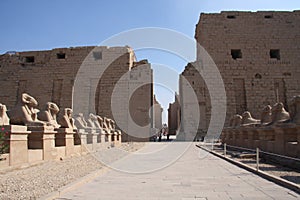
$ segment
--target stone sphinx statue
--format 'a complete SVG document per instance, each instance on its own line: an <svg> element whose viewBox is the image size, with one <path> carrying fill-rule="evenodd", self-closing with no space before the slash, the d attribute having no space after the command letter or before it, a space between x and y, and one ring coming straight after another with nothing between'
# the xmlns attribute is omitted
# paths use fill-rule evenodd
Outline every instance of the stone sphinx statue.
<svg viewBox="0 0 300 200"><path fill-rule="evenodd" d="M92 128L90 127L89 127L85 119L84 118L83 113L79 113L76 117L75 120L75 124L77 128L81 129Z"/></svg>
<svg viewBox="0 0 300 200"><path fill-rule="evenodd" d="M111 121L110 121L112 129L119 134L121 134L121 130L116 129L116 125L115 121L111 119Z"/></svg>
<svg viewBox="0 0 300 200"><path fill-rule="evenodd" d="M266 106L262 109L260 121L262 125L266 125L272 122L272 107L269 105Z"/></svg>
<svg viewBox="0 0 300 200"><path fill-rule="evenodd" d="M242 118L241 125L245 126L250 125L259 124L260 122L261 121L253 118L252 119L251 113L249 111L245 111L242 115Z"/></svg>
<svg viewBox="0 0 300 200"><path fill-rule="evenodd" d="M104 116L103 123L103 128L107 133L111 133L110 120L109 118L105 117Z"/></svg>
<svg viewBox="0 0 300 200"><path fill-rule="evenodd" d="M230 119L230 123L229 126L233 128L238 127L241 125L242 120L242 116L237 114L235 115Z"/></svg>
<svg viewBox="0 0 300 200"><path fill-rule="evenodd" d="M45 110L38 113L38 119L45 122L49 125L55 126L53 127L55 128L59 128L60 126L57 122L57 121L56 117L59 111L59 107L54 103L50 102L47 102L45 108Z"/></svg>
<svg viewBox="0 0 300 200"><path fill-rule="evenodd" d="M275 123L279 123L286 122L290 120L290 116L289 114L284 108L283 104L280 102L281 103L276 103L272 108L272 124Z"/></svg>
<svg viewBox="0 0 300 200"><path fill-rule="evenodd" d="M98 123L98 119L97 116L92 113L89 114L89 120L88 118L87 124L92 128L101 129L102 127L101 128L99 121Z"/></svg>
<svg viewBox="0 0 300 200"><path fill-rule="evenodd" d="M98 115L96 116L99 124L102 129L104 126L104 122L102 117Z"/></svg>
<svg viewBox="0 0 300 200"><path fill-rule="evenodd" d="M77 127L75 125L75 121L72 117L72 114L73 112L71 108L65 108L64 111L63 115L59 118L59 124L60 124L62 128L68 128L77 129Z"/></svg>
<svg viewBox="0 0 300 200"><path fill-rule="evenodd" d="M38 104L38 103L35 98L24 92L21 96L20 102L15 106L15 108L8 112L8 114L10 118L10 123L14 125L19 125L38 126L42 126L46 125L46 123L42 121L38 120L37 115L38 111L36 108Z"/></svg>
<svg viewBox="0 0 300 200"><path fill-rule="evenodd" d="M293 123L298 124L300 125L300 95L296 95L298 96L294 96L289 103L290 116Z"/></svg>
<svg viewBox="0 0 300 200"><path fill-rule="evenodd" d="M97 116L98 125L99 123L100 129L101 129L106 133L110 132L109 131L107 127L106 121L104 121L104 120L101 116L97 115L96 118Z"/></svg>
<svg viewBox="0 0 300 200"><path fill-rule="evenodd" d="M7 110L6 105L4 105L0 103L0 126L8 125L10 124L10 120L7 114Z"/></svg>

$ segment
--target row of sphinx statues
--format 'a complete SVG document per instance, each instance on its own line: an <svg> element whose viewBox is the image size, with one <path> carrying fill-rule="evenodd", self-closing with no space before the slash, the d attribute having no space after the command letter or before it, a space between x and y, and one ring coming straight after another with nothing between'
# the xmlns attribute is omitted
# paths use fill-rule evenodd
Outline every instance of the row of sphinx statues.
<svg viewBox="0 0 300 200"><path fill-rule="evenodd" d="M233 116L230 120L229 126L231 127L250 126L267 126L280 123L294 123L300 125L300 95L297 95L292 98L289 102L288 109L289 107L289 112L286 111L284 107L283 103L277 103L272 106L268 105L263 108L261 112L260 119L254 119L249 111L245 111L242 115L237 114Z"/></svg>
<svg viewBox="0 0 300 200"><path fill-rule="evenodd" d="M7 110L6 105L0 103L0 126L7 125L14 125L37 126L51 126L55 128L70 128L74 130L81 129L101 129L109 133L113 130L119 133L121 132L115 129L115 124L114 120L105 117L103 118L90 112L89 117L86 121L82 113L80 113L73 118L73 112L71 108L65 108L63 112L58 116L60 109L55 103L51 102L47 102L43 111L37 109L38 104L37 100L33 97L26 93L23 93L16 106L12 110Z"/></svg>

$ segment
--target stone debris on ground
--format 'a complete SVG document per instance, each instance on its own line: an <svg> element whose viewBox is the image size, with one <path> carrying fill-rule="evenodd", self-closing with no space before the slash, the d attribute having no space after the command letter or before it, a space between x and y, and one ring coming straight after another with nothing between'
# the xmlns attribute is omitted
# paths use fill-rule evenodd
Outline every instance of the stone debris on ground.
<svg viewBox="0 0 300 200"><path fill-rule="evenodd" d="M102 163L90 154L86 154L88 155L78 156L52 161L45 162L29 167L21 169L16 169L8 171L2 171L0 174L0 199L4 199L8 200L13 199L36 199L52 192L56 191L60 188L77 180L78 179L104 167ZM119 148L123 150L128 152L132 152L136 151L144 145L144 143L123 143ZM105 149L108 152L117 147ZM116 159L120 159L119 157Z"/></svg>

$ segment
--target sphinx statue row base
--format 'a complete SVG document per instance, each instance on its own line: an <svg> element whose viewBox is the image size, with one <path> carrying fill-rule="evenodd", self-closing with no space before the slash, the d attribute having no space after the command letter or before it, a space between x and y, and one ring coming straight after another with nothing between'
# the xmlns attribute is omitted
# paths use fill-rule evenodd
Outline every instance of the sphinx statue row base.
<svg viewBox="0 0 300 200"><path fill-rule="evenodd" d="M282 103L277 103L272 107L269 105L265 106L261 113L261 119L259 120L252 118L250 112L246 111L241 115L236 114L231 118L229 127L224 128L220 137L222 143L225 143L229 145L242 147L252 149L259 148L264 151L288 156L300 158L300 95L292 97L289 103L289 112L286 111Z"/></svg>
<svg viewBox="0 0 300 200"><path fill-rule="evenodd" d="M58 115L60 109L54 102L47 102L43 111L37 109L38 102L33 97L26 93L23 93L20 100L14 108L8 111L4 104L0 104L0 134L2 134L1 147L7 146L9 148L2 148L2 152L0 156L0 167L16 166L33 163L45 160L53 160L71 156L85 154L89 152L95 152L105 148L120 145L122 138L121 131L117 129L113 120L105 117L103 118L94 114L90 114L86 123L82 113L80 113L73 118L73 112L71 108L66 108Z"/></svg>

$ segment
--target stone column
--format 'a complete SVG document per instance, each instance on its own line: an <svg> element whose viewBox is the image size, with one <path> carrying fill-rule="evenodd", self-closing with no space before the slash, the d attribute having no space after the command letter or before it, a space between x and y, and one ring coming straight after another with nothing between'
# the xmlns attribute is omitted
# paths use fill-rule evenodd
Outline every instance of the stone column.
<svg viewBox="0 0 300 200"><path fill-rule="evenodd" d="M2 126L3 130L4 132L9 134L9 165L11 166L20 165L26 163L28 163L28 135L32 132L28 131L26 126L12 125L8 125L6 126Z"/></svg>
<svg viewBox="0 0 300 200"><path fill-rule="evenodd" d="M43 153L43 160L51 160L56 159L57 155L57 153L55 147L55 134L58 132L54 131L54 127L50 126L29 126L28 129L29 130L33 133L30 134L32 140L37 140L32 143L34 148L34 146L38 148L42 145Z"/></svg>

